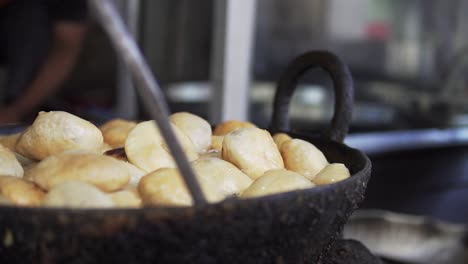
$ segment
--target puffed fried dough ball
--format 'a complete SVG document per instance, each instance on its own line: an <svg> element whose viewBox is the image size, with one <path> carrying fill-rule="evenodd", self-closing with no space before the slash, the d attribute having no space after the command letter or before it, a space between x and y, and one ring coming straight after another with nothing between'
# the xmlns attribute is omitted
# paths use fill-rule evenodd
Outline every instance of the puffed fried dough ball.
<svg viewBox="0 0 468 264"><path fill-rule="evenodd" d="M45 195L45 193L42 189L32 182L15 177L11 176L0 176L0 194L14 204L18 205L27 206L36 206L41 204L41 202Z"/></svg>
<svg viewBox="0 0 468 264"><path fill-rule="evenodd" d="M296 172L306 177L311 180L326 166L329 164L326 158L322 152L312 144L306 141L299 139L293 139L282 144L281 150L281 154L283 158L286 169Z"/></svg>
<svg viewBox="0 0 468 264"><path fill-rule="evenodd" d="M269 132L258 128L244 128L232 132L224 137L222 152L222 157L223 159L232 163L251 178L255 179L263 175L265 171L284 168L283 160Z"/></svg>
<svg viewBox="0 0 468 264"><path fill-rule="evenodd" d="M101 131L91 123L74 115L60 111L53 111L49 112L40 112L33 123L23 134L20 138L16 146L16 150L22 155L29 158L37 160L41 160L49 156L57 154L67 150L80 149L98 151L103 143L103 137Z"/></svg>
<svg viewBox="0 0 468 264"><path fill-rule="evenodd" d="M113 148L119 148L124 146L126 138L132 129L136 126L136 122L131 121L122 119L112 119L104 124L99 128L102 133L104 138L104 142L108 144Z"/></svg>
<svg viewBox="0 0 468 264"><path fill-rule="evenodd" d="M333 183L341 181L350 177L351 176L349 171L344 164L338 163L333 163L328 165L318 173L316 177L314 177L312 181L316 184L319 185L324 185Z"/></svg>
<svg viewBox="0 0 468 264"><path fill-rule="evenodd" d="M173 168L162 168L143 177L140 182L139 187L139 191L145 204L169 206L188 206L192 205L192 199L182 177L177 169ZM213 186L216 179L210 180L207 175L201 176L197 173L196 174L202 189L208 201L212 202L216 202L224 199L225 197L220 188Z"/></svg>
<svg viewBox="0 0 468 264"><path fill-rule="evenodd" d="M131 178L129 185L133 186L137 186L141 177L143 177L146 173L145 171L128 162L128 161L124 148L116 148L118 149L113 149L105 152L104 155L114 158L118 160L123 161L122 165L123 164L128 168L130 172Z"/></svg>
<svg viewBox="0 0 468 264"><path fill-rule="evenodd" d="M138 186L138 190L144 203L153 205L174 206L188 206L192 205L192 199L186 187L182 177L176 168L162 168L144 176L140 181Z"/></svg>
<svg viewBox="0 0 468 264"><path fill-rule="evenodd" d="M170 152L169 148L154 121L147 121L138 124L129 134L125 143L125 151L130 162L143 170L149 172L162 168L175 168L176 166L175 162ZM173 132L181 145L188 160L191 161L198 159L198 154L193 144L188 137L184 134L174 125L172 125Z"/></svg>
<svg viewBox="0 0 468 264"><path fill-rule="evenodd" d="M94 185L103 191L108 192L115 191L120 189L128 184L131 178L131 174L125 162L109 157L100 154L82 151L69 151L61 154L48 157L39 163L28 172L28 177L32 178L38 185L47 190L51 190L56 186L64 182L72 180L77 180Z"/></svg>
<svg viewBox="0 0 468 264"><path fill-rule="evenodd" d="M211 143L212 141L210 148L211 150L220 151L222 150L222 146L224 138L224 136L212 136Z"/></svg>
<svg viewBox="0 0 468 264"><path fill-rule="evenodd" d="M113 201L116 207L129 208L141 207L142 203L142 201L137 189L133 187L129 187L131 188L126 188L126 189L111 193L108 194Z"/></svg>
<svg viewBox="0 0 468 264"><path fill-rule="evenodd" d="M9 135L4 135L0 136L0 144L14 152L16 151L16 145L18 141L22 134L21 132L19 133L17 133Z"/></svg>
<svg viewBox="0 0 468 264"><path fill-rule="evenodd" d="M222 200L227 196L239 193L246 189L252 182L250 178L236 167L228 162L218 158L205 157L197 160L192 163L193 168L201 185L203 191L207 197L208 201L215 202Z"/></svg>
<svg viewBox="0 0 468 264"><path fill-rule="evenodd" d="M279 150L280 149L281 149L282 144L292 139L290 136L284 133L275 133L277 134L273 135L273 139L276 144Z"/></svg>
<svg viewBox="0 0 468 264"><path fill-rule="evenodd" d="M83 182L74 180L70 180L61 183L50 190L45 197L42 204L45 206L54 207L88 208L107 207L113 207L114 203L111 197L110 197L94 186Z"/></svg>
<svg viewBox="0 0 468 264"><path fill-rule="evenodd" d="M204 119L196 115L186 112L180 112L170 115L170 121L177 127L191 140L194 145L197 152L200 153L207 151L211 144L211 136L212 132L211 125Z"/></svg>
<svg viewBox="0 0 468 264"><path fill-rule="evenodd" d="M246 128L256 128L256 126L250 122L244 121L233 120L229 120L217 125L213 133L213 135L220 136L222 136L230 133L239 129Z"/></svg>
<svg viewBox="0 0 468 264"><path fill-rule="evenodd" d="M303 176L297 173L283 169L278 170L272 170L268 171L263 175L254 181L252 185L244 191L241 195L242 198L249 198L263 196L278 193L314 187L313 183Z"/></svg>
<svg viewBox="0 0 468 264"><path fill-rule="evenodd" d="M201 158L192 163L196 176L206 197L209 202L217 202L222 200L228 196L239 193L245 189L251 184L252 180L233 165L223 160L216 158ZM174 168L163 168L149 174L142 178L138 187L143 200L146 204L159 205L164 205L187 206L192 204L192 200L189 192L178 170Z"/></svg>
<svg viewBox="0 0 468 264"><path fill-rule="evenodd" d="M134 186L134 187L138 186L139 182L143 176L147 174L145 171L139 168L132 164L127 162L121 161L121 164L125 167L126 167L131 177L129 182L128 185L130 186Z"/></svg>
<svg viewBox="0 0 468 264"><path fill-rule="evenodd" d="M0 146L0 175L5 175L18 177L22 177L24 173L24 172L23 168L19 162L16 158L14 153L7 148L6 148L1 145Z"/></svg>

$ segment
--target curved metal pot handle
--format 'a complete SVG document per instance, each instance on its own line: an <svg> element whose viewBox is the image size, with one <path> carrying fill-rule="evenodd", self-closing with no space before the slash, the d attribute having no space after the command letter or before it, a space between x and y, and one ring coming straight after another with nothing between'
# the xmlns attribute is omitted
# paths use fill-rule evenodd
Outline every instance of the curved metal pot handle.
<svg viewBox="0 0 468 264"><path fill-rule="evenodd" d="M270 131L275 132L283 131L286 132L291 131L289 120L289 105L293 94L296 88L299 77L309 69L319 67L326 71L330 76L333 82L335 97L334 114L330 125L324 132L325 137L337 142L343 142L349 128L354 100L354 94L353 81L348 67L335 55L326 51L312 51L299 56L290 63L279 81L274 100L274 106Z"/></svg>

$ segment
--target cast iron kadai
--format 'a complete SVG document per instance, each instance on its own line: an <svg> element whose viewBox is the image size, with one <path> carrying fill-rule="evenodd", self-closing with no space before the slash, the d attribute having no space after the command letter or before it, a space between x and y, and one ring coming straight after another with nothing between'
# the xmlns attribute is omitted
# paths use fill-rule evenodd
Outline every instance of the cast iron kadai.
<svg viewBox="0 0 468 264"><path fill-rule="evenodd" d="M322 150L330 162L342 162L350 169L352 177L341 182L326 186L243 200L234 197L215 204L200 203L196 206L176 208L146 207L142 209L78 209L33 208L2 206L0 210L0 263L194 263L315 263L325 256L334 241L340 236L344 224L362 199L370 174L370 161L364 154L341 143L348 129L352 104L352 81L346 66L335 56L326 52L309 52L295 59L289 66L280 80L275 98L275 107L270 132L282 131L312 143ZM335 113L329 130L323 135L308 135L290 131L288 123L288 106L298 78L307 68L320 67L332 76L336 96Z"/></svg>
<svg viewBox="0 0 468 264"><path fill-rule="evenodd" d="M351 213L362 199L367 182L370 176L370 162L364 154L330 138L333 134L340 142L348 126L348 111L337 111L333 122L328 136L310 135L291 133L292 136L307 140L322 150L330 162L343 162L351 170L352 178L327 186L244 200L234 198L215 204L209 204L198 207L178 208L106 209L73 210L66 209L9 207L5 206L0 207L0 263L189 263L316 263L320 257L324 256L335 239L339 237L343 226ZM271 131L285 131L280 125L287 124L286 115L279 115L279 109L286 109L297 78L306 68L319 66L330 72L334 81L337 101L335 109L348 109L350 102L346 96L351 86L343 86L343 79L349 78L348 74L343 75L344 66L332 54L321 52L310 52L300 57L290 64L279 85L275 101L275 116Z"/></svg>

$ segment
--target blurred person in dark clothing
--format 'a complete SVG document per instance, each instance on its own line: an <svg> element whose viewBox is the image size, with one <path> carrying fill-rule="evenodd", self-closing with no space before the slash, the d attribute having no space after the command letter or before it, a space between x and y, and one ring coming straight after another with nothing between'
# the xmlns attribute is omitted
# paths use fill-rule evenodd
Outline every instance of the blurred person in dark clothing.
<svg viewBox="0 0 468 264"><path fill-rule="evenodd" d="M72 70L78 57L86 32L86 0L0 0L0 66L6 66L7 71L6 94L6 105L0 106L0 123L15 122L20 121L25 116L35 111L52 95L56 92Z"/></svg>

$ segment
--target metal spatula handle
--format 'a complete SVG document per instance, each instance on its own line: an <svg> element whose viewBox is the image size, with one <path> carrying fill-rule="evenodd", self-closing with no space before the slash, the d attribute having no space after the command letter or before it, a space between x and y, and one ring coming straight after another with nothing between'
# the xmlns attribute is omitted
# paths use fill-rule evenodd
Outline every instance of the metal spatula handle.
<svg viewBox="0 0 468 264"><path fill-rule="evenodd" d="M191 167L183 151L174 134L169 121L169 111L160 87L144 59L135 41L124 25L112 1L108 0L88 0L88 4L101 25L107 33L116 50L128 67L132 76L136 82L136 86L140 94L144 104L150 115L157 123L163 137L166 141L186 184L196 206L206 204L206 199Z"/></svg>

